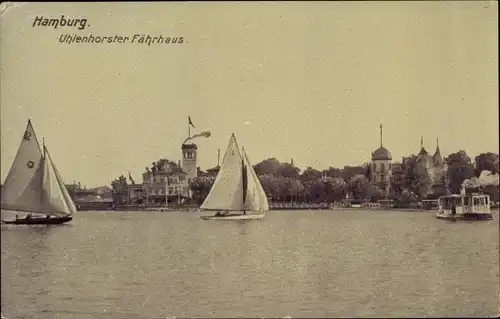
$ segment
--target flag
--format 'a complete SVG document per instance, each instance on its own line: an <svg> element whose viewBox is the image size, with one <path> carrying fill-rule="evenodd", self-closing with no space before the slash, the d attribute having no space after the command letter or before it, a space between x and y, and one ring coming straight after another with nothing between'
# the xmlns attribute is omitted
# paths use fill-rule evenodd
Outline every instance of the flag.
<svg viewBox="0 0 500 319"><path fill-rule="evenodd" d="M191 120L190 116L188 116L189 124L190 125L194 128L195 128L195 127Z"/></svg>

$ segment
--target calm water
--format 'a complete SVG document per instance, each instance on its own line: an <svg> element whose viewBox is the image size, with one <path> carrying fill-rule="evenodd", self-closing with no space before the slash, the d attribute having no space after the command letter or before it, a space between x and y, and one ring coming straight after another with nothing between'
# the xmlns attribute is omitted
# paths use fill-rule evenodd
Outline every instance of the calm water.
<svg viewBox="0 0 500 319"><path fill-rule="evenodd" d="M8 318L135 318L196 317L352 317L492 316L499 313L499 235L498 212L491 222L451 222L436 220L433 212L395 212L351 210L337 211L272 211L261 221L204 221L199 218L200 213L172 212L79 212L72 224L46 227L1 226L1 312Z"/></svg>

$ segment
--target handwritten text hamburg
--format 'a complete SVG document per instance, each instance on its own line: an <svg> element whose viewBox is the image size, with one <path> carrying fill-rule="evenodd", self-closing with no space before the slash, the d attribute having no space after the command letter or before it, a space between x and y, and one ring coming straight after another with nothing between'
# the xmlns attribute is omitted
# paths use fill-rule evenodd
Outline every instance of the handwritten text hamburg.
<svg viewBox="0 0 500 319"><path fill-rule="evenodd" d="M184 37L166 37L161 35L157 36L152 36L145 34L135 34L132 36L123 36L119 35L109 36L95 36L91 34L90 35L82 36L74 34L61 34L59 38L59 42L68 44L77 43L134 43L151 45L156 44L167 43L165 44L185 43ZM59 19L51 18L46 18L42 16L36 16L31 27L52 27L55 29L62 27L75 27L80 30L83 30L91 25L87 23L88 19L70 18L66 18L63 14Z"/></svg>

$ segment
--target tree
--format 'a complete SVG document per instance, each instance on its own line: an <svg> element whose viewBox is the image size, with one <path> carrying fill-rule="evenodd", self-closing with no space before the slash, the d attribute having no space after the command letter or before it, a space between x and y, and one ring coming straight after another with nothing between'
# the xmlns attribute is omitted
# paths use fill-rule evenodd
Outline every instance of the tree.
<svg viewBox="0 0 500 319"><path fill-rule="evenodd" d="M301 181L293 178L286 178L286 182L287 194L289 200L292 201L297 201L303 194L305 189Z"/></svg>
<svg viewBox="0 0 500 319"><path fill-rule="evenodd" d="M372 167L371 163L366 163L362 165L363 169L363 174L370 182L372 178Z"/></svg>
<svg viewBox="0 0 500 319"><path fill-rule="evenodd" d="M373 187L369 182L369 181L364 175L360 174L359 174L352 177L351 178L348 183L347 190L352 194L351 198L356 199L363 200L372 195L373 191Z"/></svg>
<svg viewBox="0 0 500 319"><path fill-rule="evenodd" d="M465 151L462 150L458 152L450 154L446 160L448 167L447 173L448 181L448 186L451 192L456 194L460 193L462 183L467 179L473 178L474 174L474 170L472 165L471 160L467 155Z"/></svg>
<svg viewBox="0 0 500 319"><path fill-rule="evenodd" d="M317 179L313 181L312 181L307 185L309 185L308 190L310 202L311 201L315 203L320 203L324 201L325 200L326 186L325 182L321 179Z"/></svg>
<svg viewBox="0 0 500 319"><path fill-rule="evenodd" d="M357 175L361 175L365 176L366 172L366 169L362 166L344 166L343 172L343 176L344 181L348 181L352 179L351 178Z"/></svg>
<svg viewBox="0 0 500 319"><path fill-rule="evenodd" d="M429 192L432 185L428 172L425 166L425 162L417 160L419 158L413 155L406 161L405 166L404 187L421 198L425 198Z"/></svg>
<svg viewBox="0 0 500 319"><path fill-rule="evenodd" d="M478 178L480 176L482 171L489 171L493 173L499 173L499 155L494 153L489 152L487 153L482 153L475 157L475 174Z"/></svg>
<svg viewBox="0 0 500 319"><path fill-rule="evenodd" d="M490 200L493 202L498 202L500 198L500 192L499 185L486 185L485 187L484 185L483 192L484 194L488 194L490 196Z"/></svg>
<svg viewBox="0 0 500 319"><path fill-rule="evenodd" d="M117 204L126 204L127 196L127 179L122 175L118 178L111 182L112 189L113 193L113 201Z"/></svg>
<svg viewBox="0 0 500 319"><path fill-rule="evenodd" d="M277 178L272 175L268 174L265 175L261 175L260 174L259 179L264 191L269 198L270 196L273 201L276 196L274 186L275 182L273 181Z"/></svg>
<svg viewBox="0 0 500 319"><path fill-rule="evenodd" d="M199 204L204 203L202 202L206 199L215 180L215 178L213 177L198 177L193 179L192 179L190 183L190 189L193 193L193 199Z"/></svg>
<svg viewBox="0 0 500 319"><path fill-rule="evenodd" d="M326 169L326 176L332 178L342 178L344 174L342 169L335 168L333 167L329 167L327 171Z"/></svg>
<svg viewBox="0 0 500 319"><path fill-rule="evenodd" d="M305 171L300 175L300 179L304 184L322 178L323 174L319 171L311 167L307 167Z"/></svg>
<svg viewBox="0 0 500 319"><path fill-rule="evenodd" d="M289 178L296 178L299 176L300 170L300 169L296 167L289 163L282 163L277 173L280 177L281 176Z"/></svg>
<svg viewBox="0 0 500 319"><path fill-rule="evenodd" d="M341 200L344 198L347 192L347 185L344 180L340 177L337 177L333 178L329 178L326 183L326 191L327 201L330 202Z"/></svg>
<svg viewBox="0 0 500 319"><path fill-rule="evenodd" d="M281 163L275 158L270 158L260 162L254 166L254 169L257 175L277 175L281 168Z"/></svg>
<svg viewBox="0 0 500 319"><path fill-rule="evenodd" d="M410 203L416 200L416 196L414 193L407 189L404 189L399 195L396 199L396 203L397 207L403 208L408 207L409 203Z"/></svg>

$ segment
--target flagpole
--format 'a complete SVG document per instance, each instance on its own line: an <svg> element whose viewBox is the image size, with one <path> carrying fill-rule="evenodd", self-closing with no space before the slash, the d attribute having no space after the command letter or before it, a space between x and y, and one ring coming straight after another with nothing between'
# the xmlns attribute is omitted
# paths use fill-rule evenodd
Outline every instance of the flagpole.
<svg viewBox="0 0 500 319"><path fill-rule="evenodd" d="M188 116L188 138L192 137L190 135L190 128L191 124Z"/></svg>

